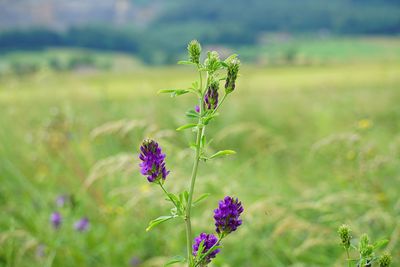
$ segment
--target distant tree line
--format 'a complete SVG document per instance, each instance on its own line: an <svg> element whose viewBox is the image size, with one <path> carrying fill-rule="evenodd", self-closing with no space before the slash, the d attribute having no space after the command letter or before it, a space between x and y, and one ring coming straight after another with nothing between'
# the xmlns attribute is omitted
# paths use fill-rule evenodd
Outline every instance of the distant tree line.
<svg viewBox="0 0 400 267"><path fill-rule="evenodd" d="M0 51L20 49L39 49L52 46L82 47L103 50L114 50L136 54L139 58L149 63L168 63L173 61L182 50L181 44L186 43L191 39L196 38L207 44L221 44L233 46L248 44L256 44L262 34L269 32L309 33L322 31L337 34L400 34L400 0L301 0L297 1L289 0L251 0L243 1L239 0L221 1L174 0L165 5L162 11L154 21L145 28L140 30L129 27L116 28L108 25L86 26L73 27L63 32L42 28L19 30L15 29L0 33Z"/></svg>

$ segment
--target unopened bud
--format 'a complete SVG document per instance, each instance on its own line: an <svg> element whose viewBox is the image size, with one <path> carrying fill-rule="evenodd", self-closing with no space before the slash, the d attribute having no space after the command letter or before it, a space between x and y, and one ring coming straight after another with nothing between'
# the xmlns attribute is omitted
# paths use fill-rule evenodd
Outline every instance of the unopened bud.
<svg viewBox="0 0 400 267"><path fill-rule="evenodd" d="M197 64L199 64L200 57L201 51L201 47L200 43L196 40L192 40L188 45L187 47L189 59L190 62Z"/></svg>
<svg viewBox="0 0 400 267"><path fill-rule="evenodd" d="M240 62L236 57L226 64L228 65L227 70L227 76L225 84L225 91L227 95L233 91L234 91L236 82L237 76L240 66Z"/></svg>
<svg viewBox="0 0 400 267"><path fill-rule="evenodd" d="M387 252L385 252L379 259L379 267L389 267L392 261L392 259L391 255Z"/></svg>
<svg viewBox="0 0 400 267"><path fill-rule="evenodd" d="M218 104L218 95L219 83L216 81L212 81L208 87L206 92L204 96L204 101L205 109L208 110L215 110Z"/></svg>
<svg viewBox="0 0 400 267"><path fill-rule="evenodd" d="M344 246L345 249L349 249L350 245L350 242L352 238L351 234L351 230L348 225L343 224L343 225L339 227L338 232L339 235L343 246Z"/></svg>

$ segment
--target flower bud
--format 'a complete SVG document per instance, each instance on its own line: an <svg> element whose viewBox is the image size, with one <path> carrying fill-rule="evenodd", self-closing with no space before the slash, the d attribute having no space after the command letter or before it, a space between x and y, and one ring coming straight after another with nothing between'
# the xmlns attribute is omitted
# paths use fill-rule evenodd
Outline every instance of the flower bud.
<svg viewBox="0 0 400 267"><path fill-rule="evenodd" d="M208 110L215 110L218 104L218 95L219 83L216 81L212 81L208 87L206 92L204 96L204 101L205 109Z"/></svg>
<svg viewBox="0 0 400 267"><path fill-rule="evenodd" d="M220 60L218 52L214 51L210 51L207 53L207 57L205 60L204 64L210 74L212 74L217 71L220 67Z"/></svg>
<svg viewBox="0 0 400 267"><path fill-rule="evenodd" d="M141 170L141 174L147 176L148 181L151 182L160 181L160 179L165 180L169 172L166 168L164 160L165 160L165 154L162 153L161 148L156 141L148 139L143 141L142 145L140 148L141 152L139 158L142 162L140 164Z"/></svg>
<svg viewBox="0 0 400 267"><path fill-rule="evenodd" d="M387 252L385 252L379 259L379 267L389 267L392 261L392 259L391 255Z"/></svg>
<svg viewBox="0 0 400 267"><path fill-rule="evenodd" d="M236 83L237 76L240 66L240 61L236 58L234 58L227 63L228 67L227 68L227 75L225 85L225 91L227 95L233 91L234 91Z"/></svg>
<svg viewBox="0 0 400 267"><path fill-rule="evenodd" d="M339 227L338 232L339 235L343 246L344 246L345 249L349 249L350 247L350 242L352 238L351 234L351 230L348 225L343 224L343 225Z"/></svg>
<svg viewBox="0 0 400 267"><path fill-rule="evenodd" d="M200 57L201 51L201 47L200 43L196 40L192 40L188 45L187 47L189 59L190 62L197 64L199 64Z"/></svg>

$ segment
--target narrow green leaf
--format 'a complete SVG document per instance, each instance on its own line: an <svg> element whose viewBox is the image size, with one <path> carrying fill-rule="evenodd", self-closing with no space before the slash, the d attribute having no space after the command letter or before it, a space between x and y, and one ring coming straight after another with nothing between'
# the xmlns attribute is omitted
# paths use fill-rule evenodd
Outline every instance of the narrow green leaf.
<svg viewBox="0 0 400 267"><path fill-rule="evenodd" d="M183 61L178 61L177 64L180 65L195 65L196 67L196 63L194 63L190 61L186 61L182 60Z"/></svg>
<svg viewBox="0 0 400 267"><path fill-rule="evenodd" d="M179 127L175 130L179 131L195 127L198 125L194 123L189 123L191 124L187 124Z"/></svg>
<svg viewBox="0 0 400 267"><path fill-rule="evenodd" d="M173 97L182 95L187 93L191 91L183 89L182 89L178 89L174 91L171 95Z"/></svg>
<svg viewBox="0 0 400 267"><path fill-rule="evenodd" d="M223 156L228 155L236 154L236 152L232 150L221 150L223 151L219 151L210 157L208 158L211 159Z"/></svg>
<svg viewBox="0 0 400 267"><path fill-rule="evenodd" d="M193 202L193 205L195 205L199 203L209 197L207 196L210 196L210 193L205 193L203 194L197 199Z"/></svg>
<svg viewBox="0 0 400 267"><path fill-rule="evenodd" d="M149 225L146 229L146 231L149 231L156 226L164 222L176 217L176 216L169 215L167 216L161 216L151 221L150 221Z"/></svg>
<svg viewBox="0 0 400 267"><path fill-rule="evenodd" d="M184 256L177 255L179 256L175 256L168 261L164 266L164 267L167 266L172 265L178 263L182 263L186 262L186 258L182 257Z"/></svg>
<svg viewBox="0 0 400 267"><path fill-rule="evenodd" d="M386 245L386 244L390 241L386 239L382 240L381 240L374 243L374 247L375 249L380 248Z"/></svg>
<svg viewBox="0 0 400 267"><path fill-rule="evenodd" d="M198 113L194 110L188 110L190 111L186 112L186 116L190 118L197 118L199 117L199 113Z"/></svg>

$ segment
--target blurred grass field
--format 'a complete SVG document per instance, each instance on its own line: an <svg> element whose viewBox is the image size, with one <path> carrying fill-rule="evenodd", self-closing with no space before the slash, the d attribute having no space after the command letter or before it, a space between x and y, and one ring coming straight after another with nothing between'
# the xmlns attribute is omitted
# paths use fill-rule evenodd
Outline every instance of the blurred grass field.
<svg viewBox="0 0 400 267"><path fill-rule="evenodd" d="M211 152L223 149L235 149L236 155L200 165L196 194L207 192L213 194L194 211L194 233L213 231L212 212L218 200L228 194L240 197L245 208L241 229L226 239L225 246L212 266L344 266L345 258L336 233L337 227L343 223L351 224L356 236L367 231L373 240L389 238L387 248L395 258L394 266L400 265L400 66L399 55L392 49L392 54L373 54L369 60L327 61L323 64L266 66L244 65L237 89L228 99L216 121L207 128ZM188 67L143 67L132 60L127 69L92 71L54 71L45 67L30 75L7 74L0 77L0 210L0 266L128 266L132 258L138 259L140 266L160 266L171 256L184 253L184 222L168 222L146 233L147 222L160 215L168 214L170 208L165 202L159 188L151 186L138 172L137 148L144 137L150 137L158 139L167 155L167 165L171 172L165 186L172 192L180 192L189 184L192 152L187 146L195 138L190 131L176 132L177 127L187 122L184 113L193 107L195 100L190 95L173 98L155 93L160 89L186 87L198 76ZM55 199L61 194L72 194L76 202L74 208L56 208ZM79 233L73 230L73 222L86 215L91 223L89 232ZM65 217L61 229L54 231L49 222L50 213L57 210Z"/></svg>

